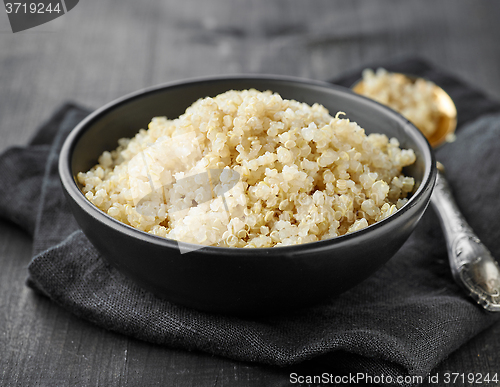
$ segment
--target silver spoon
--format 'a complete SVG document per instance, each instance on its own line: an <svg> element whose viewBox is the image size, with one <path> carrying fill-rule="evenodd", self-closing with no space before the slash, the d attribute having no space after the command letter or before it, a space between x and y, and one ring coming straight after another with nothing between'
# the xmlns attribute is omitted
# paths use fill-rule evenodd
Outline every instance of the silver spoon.
<svg viewBox="0 0 500 387"><path fill-rule="evenodd" d="M440 221L447 245L448 256L453 278L466 292L472 298L485 309L492 312L500 312L500 267L489 251L479 239L468 224L455 203L451 190L444 174L444 166L438 162L437 167L438 171L436 182L431 199L431 203ZM456 126L456 108L452 100L444 90L434 84L434 94L440 115L439 121L435 132L427 138L434 148L444 143L454 133ZM364 85L361 79L352 88L356 93L363 94ZM399 73L397 77L405 77L406 81L413 82L418 78Z"/></svg>

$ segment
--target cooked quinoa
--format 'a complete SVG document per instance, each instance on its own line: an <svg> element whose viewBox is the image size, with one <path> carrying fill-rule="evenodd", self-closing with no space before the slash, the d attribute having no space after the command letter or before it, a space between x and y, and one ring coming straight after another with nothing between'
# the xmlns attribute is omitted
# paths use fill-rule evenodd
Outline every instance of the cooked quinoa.
<svg viewBox="0 0 500 387"><path fill-rule="evenodd" d="M435 84L420 77L414 82L402 74L394 73L389 72L382 68L378 68L375 73L372 69L365 69L363 72L363 87L362 94L383 104L397 111L405 117L421 130L425 136L429 137L437 130L439 122L440 114L436 100L436 96L434 92Z"/></svg>
<svg viewBox="0 0 500 387"><path fill-rule="evenodd" d="M116 150L103 153L90 171L78 174L78 180L87 199L107 214L126 224L154 235L197 244L231 247L266 247L292 245L328 239L359 230L391 215L407 201L406 197L414 188L414 178L402 175L402 168L415 162L415 155L412 149L400 149L398 140L381 134L366 135L364 129L339 113L333 118L326 108L318 104L311 105L284 99L277 93L252 90L226 92L215 97L199 99L177 119L170 120L165 117L156 117L132 139L120 139Z"/></svg>

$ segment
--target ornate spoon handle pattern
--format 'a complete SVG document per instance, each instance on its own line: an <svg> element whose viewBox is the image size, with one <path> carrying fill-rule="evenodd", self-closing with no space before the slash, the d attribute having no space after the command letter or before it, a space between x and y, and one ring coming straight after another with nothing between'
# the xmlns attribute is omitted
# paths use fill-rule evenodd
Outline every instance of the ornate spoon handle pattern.
<svg viewBox="0 0 500 387"><path fill-rule="evenodd" d="M482 306L488 311L500 312L500 267L489 251L474 233L460 212L454 200L448 183L444 175L444 167L438 162L438 173L434 190L431 200L432 205L440 220L447 245L449 261L454 279Z"/></svg>

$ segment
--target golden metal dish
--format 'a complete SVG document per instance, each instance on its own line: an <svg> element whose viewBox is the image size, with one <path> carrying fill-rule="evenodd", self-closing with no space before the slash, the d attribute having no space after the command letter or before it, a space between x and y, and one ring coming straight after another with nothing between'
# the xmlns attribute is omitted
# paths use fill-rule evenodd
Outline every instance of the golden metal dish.
<svg viewBox="0 0 500 387"><path fill-rule="evenodd" d="M429 136L427 138L431 146L435 148L446 142L450 142L454 140L454 134L457 123L457 112L455 104L449 95L440 87L434 84L434 89L433 91L440 115L437 129ZM355 92L363 95L364 87L364 81L361 79L350 88ZM418 78L414 76L398 73L391 73L396 75L399 77L404 77L414 83Z"/></svg>

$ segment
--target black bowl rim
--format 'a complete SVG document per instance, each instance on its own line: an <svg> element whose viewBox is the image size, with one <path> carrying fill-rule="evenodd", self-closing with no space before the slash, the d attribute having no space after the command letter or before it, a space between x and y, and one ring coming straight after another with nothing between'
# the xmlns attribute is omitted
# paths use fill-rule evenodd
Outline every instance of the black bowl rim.
<svg viewBox="0 0 500 387"><path fill-rule="evenodd" d="M403 215L416 204L426 191L433 189L436 176L436 162L434 154L427 139L411 122L397 112L371 99L355 93L351 89L321 81L298 77L268 74L235 74L231 75L199 77L164 83L136 91L109 102L86 117L71 131L61 148L58 167L61 182L66 192L76 204L89 215L109 227L114 228L132 238L136 238L142 241L165 247L179 249L177 240L153 235L135 228L119 221L104 212L90 202L80 190L73 176L71 165L72 154L77 142L89 125L117 107L147 95L156 93L168 88L181 88L189 84L198 84L226 81L246 81L250 80L261 81L274 81L299 84L319 88L336 90L353 99L361 99L392 116L404 126L408 127L415 138L414 139L421 147L422 154L425 161L425 171L421 184L405 205L388 217L360 230L330 239L295 245L263 248L242 248L211 246L203 246L182 242L187 249L192 248L205 255L233 255L249 257L287 255L307 252L308 254L330 249L335 245L348 243L354 238L358 238L366 234L385 227L390 222Z"/></svg>

